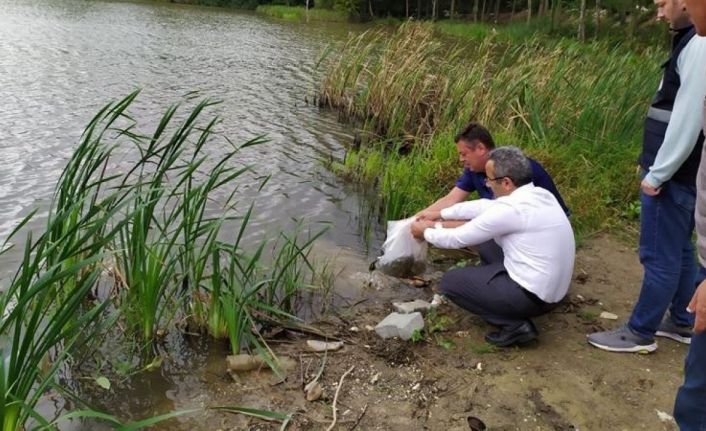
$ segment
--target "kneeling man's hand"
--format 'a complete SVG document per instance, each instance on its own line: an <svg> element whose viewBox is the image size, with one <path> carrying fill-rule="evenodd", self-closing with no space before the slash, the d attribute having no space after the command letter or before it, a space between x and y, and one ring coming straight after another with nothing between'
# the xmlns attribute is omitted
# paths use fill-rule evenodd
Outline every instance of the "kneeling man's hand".
<svg viewBox="0 0 706 431"><path fill-rule="evenodd" d="M439 210L424 210L417 213L416 218L417 221L426 220L434 221L440 219L441 217L441 211Z"/></svg>
<svg viewBox="0 0 706 431"><path fill-rule="evenodd" d="M412 235L416 238L420 240L424 240L424 233L425 229L430 228L434 226L434 222L430 220L419 220L421 221L416 221L411 225L411 229Z"/></svg>

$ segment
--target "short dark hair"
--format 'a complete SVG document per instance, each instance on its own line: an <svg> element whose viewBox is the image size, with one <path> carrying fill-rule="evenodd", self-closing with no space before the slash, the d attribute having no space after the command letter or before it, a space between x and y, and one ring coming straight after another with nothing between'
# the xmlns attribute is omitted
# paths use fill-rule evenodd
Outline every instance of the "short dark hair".
<svg viewBox="0 0 706 431"><path fill-rule="evenodd" d="M462 140L466 142L473 150L478 142L482 143L486 148L491 149L495 148L495 143L490 133L486 128L479 124L474 122L470 122L465 126L463 130L456 135L454 142L457 143Z"/></svg>
<svg viewBox="0 0 706 431"><path fill-rule="evenodd" d="M520 149L514 146L504 146L493 150L489 153L488 160L494 161L495 175L497 178L502 177L506 177L510 179L516 187L520 187L531 182L532 182L532 169L529 160Z"/></svg>

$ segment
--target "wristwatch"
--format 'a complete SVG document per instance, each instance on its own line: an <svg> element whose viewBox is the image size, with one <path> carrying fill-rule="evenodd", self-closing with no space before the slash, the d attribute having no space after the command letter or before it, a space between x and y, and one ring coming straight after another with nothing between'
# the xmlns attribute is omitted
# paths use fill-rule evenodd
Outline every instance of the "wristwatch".
<svg viewBox="0 0 706 431"><path fill-rule="evenodd" d="M434 228L437 229L442 229L443 227L443 226L442 222L437 222L434 224Z"/></svg>

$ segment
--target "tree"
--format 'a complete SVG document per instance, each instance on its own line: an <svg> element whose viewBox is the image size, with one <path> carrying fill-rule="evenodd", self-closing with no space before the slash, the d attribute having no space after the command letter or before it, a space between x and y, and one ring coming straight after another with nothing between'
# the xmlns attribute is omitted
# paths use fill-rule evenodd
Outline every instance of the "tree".
<svg viewBox="0 0 706 431"><path fill-rule="evenodd" d="M580 10L578 28L578 39L583 42L585 39L585 30L586 8L586 0L580 0Z"/></svg>

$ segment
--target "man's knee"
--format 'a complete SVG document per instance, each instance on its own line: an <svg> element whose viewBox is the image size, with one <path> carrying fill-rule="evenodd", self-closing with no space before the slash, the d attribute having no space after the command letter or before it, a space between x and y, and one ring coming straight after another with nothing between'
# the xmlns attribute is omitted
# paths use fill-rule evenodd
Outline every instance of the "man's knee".
<svg viewBox="0 0 706 431"><path fill-rule="evenodd" d="M450 298L458 296L461 289L463 289L463 271L459 268L457 268L446 272L442 277L439 284L439 290L441 294Z"/></svg>

